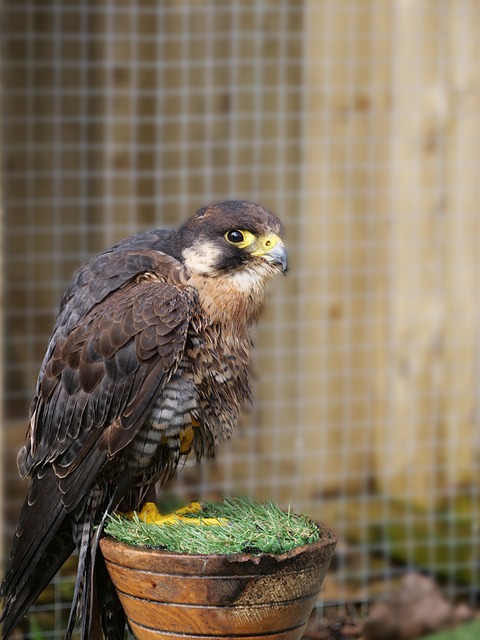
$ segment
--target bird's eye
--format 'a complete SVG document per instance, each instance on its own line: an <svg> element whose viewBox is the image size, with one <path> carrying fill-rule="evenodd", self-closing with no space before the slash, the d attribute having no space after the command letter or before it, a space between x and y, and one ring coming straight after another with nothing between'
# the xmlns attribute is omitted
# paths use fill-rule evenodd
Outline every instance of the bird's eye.
<svg viewBox="0 0 480 640"><path fill-rule="evenodd" d="M238 230L232 230L228 232L227 231L226 238L229 242L234 244L238 244L244 241L244 236L242 232Z"/></svg>
<svg viewBox="0 0 480 640"><path fill-rule="evenodd" d="M250 247L254 245L256 241L256 236L248 230L242 229L231 229L225 233L224 237L227 242L234 245L240 249L245 249Z"/></svg>

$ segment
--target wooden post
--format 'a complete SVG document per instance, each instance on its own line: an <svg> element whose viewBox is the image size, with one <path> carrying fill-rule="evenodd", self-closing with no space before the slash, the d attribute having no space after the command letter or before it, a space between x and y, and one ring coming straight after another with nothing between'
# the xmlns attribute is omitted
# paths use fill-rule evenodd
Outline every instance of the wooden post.
<svg viewBox="0 0 480 640"><path fill-rule="evenodd" d="M376 420L375 475L378 486L392 497L429 507L475 481L473 472L478 451L475 446L475 386L478 382L478 353L472 348L479 325L478 266L480 223L478 214L479 186L477 166L480 128L477 116L480 101L476 60L480 52L476 26L480 17L480 7L475 2L447 3L443 13L432 3L396 2L393 25L392 94L393 102L389 185L391 221L389 232L389 333L383 363L378 370L377 391L386 400L384 419Z"/></svg>
<svg viewBox="0 0 480 640"><path fill-rule="evenodd" d="M366 492L373 481L372 455L375 403L374 374L379 345L384 341L385 265L388 260L385 243L388 222L385 205L385 188L388 183L387 165L390 100L388 81L389 40L385 35L391 26L391 4L374 0L363 2L361 11L356 2L312 1L305 2L304 132L302 228L300 243L301 294L299 300L299 435L301 439L303 496L313 501L321 496Z"/></svg>

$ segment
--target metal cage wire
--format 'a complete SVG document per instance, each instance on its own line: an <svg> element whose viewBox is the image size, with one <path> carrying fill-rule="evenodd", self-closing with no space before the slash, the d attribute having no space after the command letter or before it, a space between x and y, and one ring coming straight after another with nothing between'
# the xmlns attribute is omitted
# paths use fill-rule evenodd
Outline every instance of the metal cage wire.
<svg viewBox="0 0 480 640"><path fill-rule="evenodd" d="M5 466L7 533L10 537L24 488L16 479L15 454L22 440L35 380L62 293L77 265L117 240L144 228L176 225L207 202L238 197L260 201L285 220L292 268L288 278L276 283L255 337L255 400L232 441L221 448L216 462L196 468L187 463L173 489L185 496L246 493L312 514L339 531L342 542L324 592L325 604L368 603L396 584L397 578L413 567L436 574L450 596L475 600L478 589L479 421L478 414L480 309L476 289L480 232L475 205L479 195L478 69L480 8L474 1L419 3L341 0L247 0L94 1L82 3L4 1L3 173L5 257ZM22 628L23 638L33 637L38 624L45 638L62 638L69 601L69 578L58 577Z"/></svg>

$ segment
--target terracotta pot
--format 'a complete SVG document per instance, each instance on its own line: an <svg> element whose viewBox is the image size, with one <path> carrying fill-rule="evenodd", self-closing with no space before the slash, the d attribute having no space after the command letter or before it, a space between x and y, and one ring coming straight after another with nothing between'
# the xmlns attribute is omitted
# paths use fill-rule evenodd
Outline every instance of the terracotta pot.
<svg viewBox="0 0 480 640"><path fill-rule="evenodd" d="M337 541L335 533L322 528L322 538L318 542L301 547L281 556L240 554L232 556L220 555L189 555L134 547L120 543L109 537L102 538L100 544L108 569L137 640L185 640L197 638L246 640L253 637L257 640L296 640L301 637L327 571Z"/></svg>

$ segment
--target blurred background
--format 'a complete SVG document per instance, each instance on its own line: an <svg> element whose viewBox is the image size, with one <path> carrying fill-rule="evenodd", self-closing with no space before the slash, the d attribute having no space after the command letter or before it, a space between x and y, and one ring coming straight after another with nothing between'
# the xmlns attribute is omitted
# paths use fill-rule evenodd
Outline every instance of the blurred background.
<svg viewBox="0 0 480 640"><path fill-rule="evenodd" d="M216 463L185 467L171 489L187 497L244 493L304 512L338 530L341 542L319 606L357 607L361 616L411 568L433 575L448 596L475 605L479 588L480 436L480 67L480 4L475 0L294 0L3 0L3 71L4 415L3 421L5 536L10 539L25 487L16 473L16 453L23 441L30 399L61 296L75 269L90 256L123 237L149 227L175 226L208 202L229 198L253 199L272 209L285 222L291 267L287 278L277 280L255 336L255 400L231 442L221 448ZM62 638L72 589L67 569L42 597L18 638Z"/></svg>

